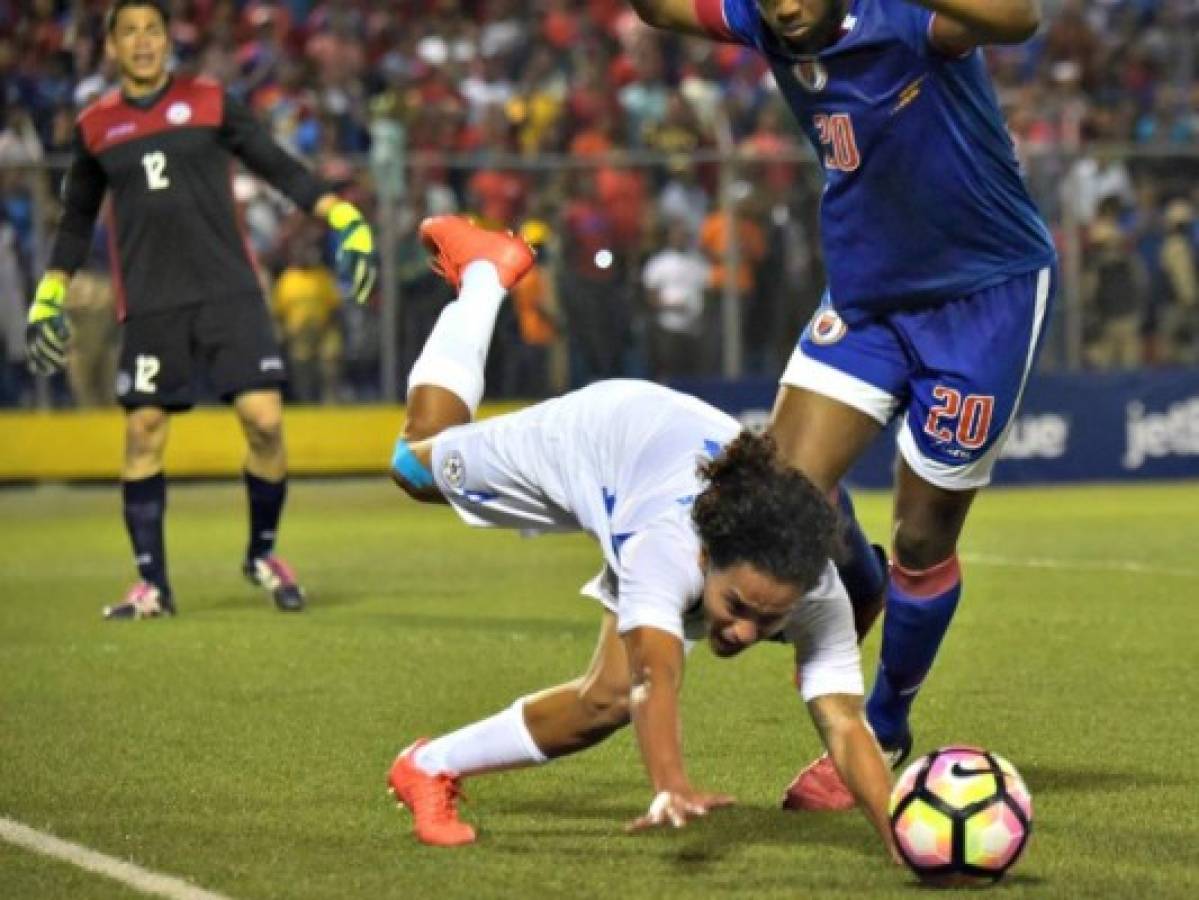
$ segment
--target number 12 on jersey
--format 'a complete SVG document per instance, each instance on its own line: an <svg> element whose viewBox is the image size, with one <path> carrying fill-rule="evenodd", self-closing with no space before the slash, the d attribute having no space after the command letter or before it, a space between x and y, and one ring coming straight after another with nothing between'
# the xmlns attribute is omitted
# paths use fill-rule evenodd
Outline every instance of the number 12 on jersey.
<svg viewBox="0 0 1199 900"><path fill-rule="evenodd" d="M167 159L163 151L152 151L143 155L142 164L145 170L149 190L161 190L169 187L170 182L165 173Z"/></svg>

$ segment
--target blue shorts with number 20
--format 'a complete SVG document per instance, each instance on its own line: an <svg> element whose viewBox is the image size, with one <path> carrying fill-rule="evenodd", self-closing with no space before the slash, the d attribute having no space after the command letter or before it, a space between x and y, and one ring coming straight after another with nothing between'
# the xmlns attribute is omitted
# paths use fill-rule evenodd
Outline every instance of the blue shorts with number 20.
<svg viewBox="0 0 1199 900"><path fill-rule="evenodd" d="M902 412L905 417L898 436L899 451L910 468L927 482L953 491L985 486L1015 415L1044 333L1056 285L1056 271L1046 268L1015 277L994 286L941 305L908 311L900 310L848 326L830 306L819 309L804 332L783 375L780 383L810 390L852 406L884 425Z"/></svg>

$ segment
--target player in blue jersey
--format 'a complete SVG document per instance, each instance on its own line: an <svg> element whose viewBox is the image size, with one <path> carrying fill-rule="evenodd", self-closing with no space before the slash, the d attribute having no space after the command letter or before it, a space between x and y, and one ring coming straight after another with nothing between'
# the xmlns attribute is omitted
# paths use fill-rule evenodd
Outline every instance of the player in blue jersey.
<svg viewBox="0 0 1199 900"><path fill-rule="evenodd" d="M751 46L764 56L784 97L815 148L825 176L820 225L829 282L824 302L801 338L781 380L770 429L787 459L830 493L887 422L901 416L892 549L880 665L867 707L870 723L896 765L910 752L909 711L956 609L963 586L956 547L975 492L986 484L1014 417L1041 340L1056 279L1052 240L1025 187L979 48L986 44L1024 42L1040 24L1038 0L631 0L643 20L658 27ZM801 773L788 791L788 805L833 809L853 805L832 763L824 757ZM866 572L875 563L872 554L860 553L858 563Z"/></svg>

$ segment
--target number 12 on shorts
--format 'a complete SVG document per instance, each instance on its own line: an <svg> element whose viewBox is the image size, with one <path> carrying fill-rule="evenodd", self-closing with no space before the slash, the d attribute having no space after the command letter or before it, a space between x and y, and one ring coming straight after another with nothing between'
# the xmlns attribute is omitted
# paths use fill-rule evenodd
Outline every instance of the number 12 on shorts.
<svg viewBox="0 0 1199 900"><path fill-rule="evenodd" d="M157 386L155 380L159 373L161 366L159 358L151 355L140 354L135 357L134 389L137 393L152 394L157 392Z"/></svg>
<svg viewBox="0 0 1199 900"><path fill-rule="evenodd" d="M962 395L959 390L938 384L932 391L932 397L937 403L931 407L924 428L925 433L941 443L949 443L955 439L960 446L968 450L977 450L986 443L993 415L994 399L993 395Z"/></svg>

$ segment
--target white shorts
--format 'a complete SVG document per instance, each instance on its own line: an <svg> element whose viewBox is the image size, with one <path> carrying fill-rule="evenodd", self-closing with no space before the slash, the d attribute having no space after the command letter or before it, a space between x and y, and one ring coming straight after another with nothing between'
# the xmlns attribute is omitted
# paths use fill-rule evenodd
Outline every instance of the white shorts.
<svg viewBox="0 0 1199 900"><path fill-rule="evenodd" d="M564 506L565 496L553 496L554 485L559 480L545 469L546 450L541 439L541 430L535 427L536 406L513 414L447 429L433 439L432 474L439 490L466 523L473 526L506 528L528 532L572 531L580 529L578 518Z"/></svg>

